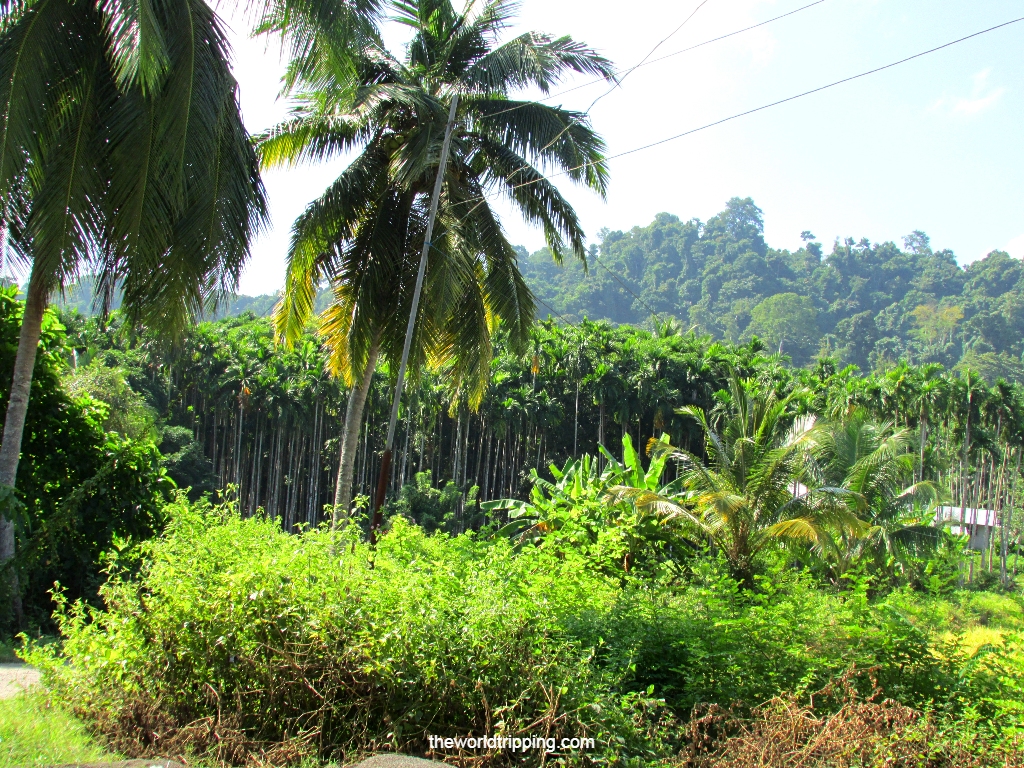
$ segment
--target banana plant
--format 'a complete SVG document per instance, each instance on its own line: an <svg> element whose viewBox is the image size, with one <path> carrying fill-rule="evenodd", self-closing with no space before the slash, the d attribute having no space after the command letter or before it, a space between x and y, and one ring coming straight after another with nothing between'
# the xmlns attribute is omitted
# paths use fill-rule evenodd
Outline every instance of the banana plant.
<svg viewBox="0 0 1024 768"><path fill-rule="evenodd" d="M636 510L632 504L608 504L610 488L629 487L657 494L674 493L673 484L662 485L662 477L667 459L665 455L657 455L646 468L628 433L622 440L622 461L618 460L602 446L600 450L605 460L604 469L599 468L597 457L588 454L566 462L561 469L552 464L549 468L553 480L544 479L535 469L531 473L532 488L529 500L501 499L485 503L481 506L496 519L503 513L507 522L492 535L496 538L511 538L519 548L528 545L576 548L602 568L629 572L643 553L672 545L671 531L660 524L656 517ZM670 444L668 436L662 435L658 443Z"/></svg>

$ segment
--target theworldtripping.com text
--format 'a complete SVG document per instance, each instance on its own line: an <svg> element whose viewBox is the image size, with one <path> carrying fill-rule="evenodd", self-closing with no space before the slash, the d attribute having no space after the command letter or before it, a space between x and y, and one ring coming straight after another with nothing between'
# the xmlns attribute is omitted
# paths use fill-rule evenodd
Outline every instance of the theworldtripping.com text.
<svg viewBox="0 0 1024 768"><path fill-rule="evenodd" d="M513 752L525 752L541 750L548 752L571 750L592 750L596 746L594 738L568 737L561 738L536 736L512 737L480 736L444 737L431 735L426 738L431 749L509 750Z"/></svg>

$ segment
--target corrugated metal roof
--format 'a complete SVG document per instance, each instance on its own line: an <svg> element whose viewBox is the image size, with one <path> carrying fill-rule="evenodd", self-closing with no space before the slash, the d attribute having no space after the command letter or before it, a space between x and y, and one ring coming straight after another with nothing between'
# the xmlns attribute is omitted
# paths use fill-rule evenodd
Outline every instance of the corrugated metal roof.
<svg viewBox="0 0 1024 768"><path fill-rule="evenodd" d="M963 515L961 515L961 506L944 506L936 508L935 522L951 520L966 526L977 526L998 527L998 516L994 510L967 508L963 510Z"/></svg>

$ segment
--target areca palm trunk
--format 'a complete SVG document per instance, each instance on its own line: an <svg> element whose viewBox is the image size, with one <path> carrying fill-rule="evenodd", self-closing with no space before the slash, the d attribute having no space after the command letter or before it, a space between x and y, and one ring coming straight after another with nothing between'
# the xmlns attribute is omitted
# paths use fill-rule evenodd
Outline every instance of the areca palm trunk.
<svg viewBox="0 0 1024 768"><path fill-rule="evenodd" d="M1016 499L1017 482L1019 476L1021 461L1021 450L1017 449L1016 464L1009 496L1008 510L1006 514L1000 514L1001 531L1000 542L1000 577L1001 581L1004 585L1008 583L1007 563L1008 557L1008 539L1007 530L1009 522L1006 516L1012 516Z"/></svg>
<svg viewBox="0 0 1024 768"><path fill-rule="evenodd" d="M367 397L372 381L379 350L379 340L375 339L369 351L361 380L353 388L349 396L346 412L339 462L339 471L337 480L332 518L332 526L336 527L343 517L347 516L351 507L354 473L363 413Z"/></svg>
<svg viewBox="0 0 1024 768"><path fill-rule="evenodd" d="M918 469L919 473L920 481L924 481L925 467L924 463L925 455L925 449L927 438L928 424L924 406L922 405L920 421L919 459L919 465Z"/></svg>
<svg viewBox="0 0 1024 768"><path fill-rule="evenodd" d="M33 270L25 305L9 398L0 448L0 485L15 488L35 362L41 335L42 322L46 307L48 292L42 276L38 270ZM12 560L15 554L14 522L0 513L0 570ZM21 625L21 604L17 574L13 567L6 568L6 577L16 624Z"/></svg>

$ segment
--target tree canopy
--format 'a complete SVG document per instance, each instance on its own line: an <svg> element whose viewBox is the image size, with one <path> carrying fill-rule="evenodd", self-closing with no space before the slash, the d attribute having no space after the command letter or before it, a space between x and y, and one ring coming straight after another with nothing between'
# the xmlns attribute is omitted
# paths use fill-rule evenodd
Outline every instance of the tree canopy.
<svg viewBox="0 0 1024 768"><path fill-rule="evenodd" d="M627 232L602 230L599 245L593 245L589 274L573 264L555 268L542 250L532 254L519 250L524 274L539 300L568 319L606 319L616 323L645 324L652 316L676 318L718 338L738 342L757 334L777 350L780 343L796 365L806 364L822 350L865 371L906 360L916 363L939 362L951 369L961 363L981 372L991 384L1000 376L1024 382L1020 361L1024 346L1024 264L1000 250L961 268L951 250L933 250L925 233L910 233L901 247L891 242L873 243L866 238L835 241L830 253L806 231L804 246L795 251L771 248L765 241L762 213L750 198L732 198L722 212L705 222L661 213L647 226L636 226Z"/></svg>

